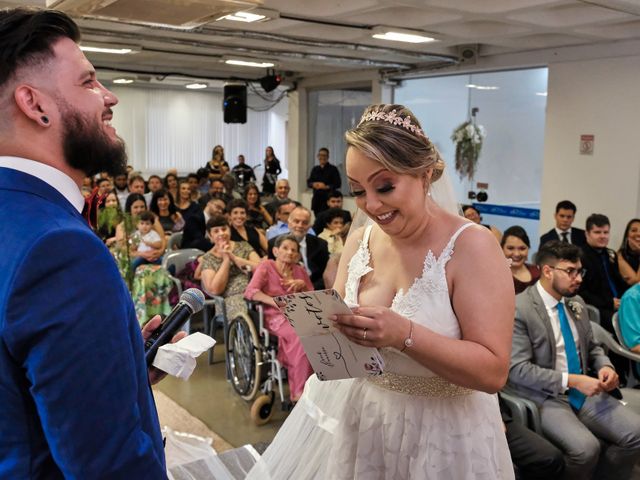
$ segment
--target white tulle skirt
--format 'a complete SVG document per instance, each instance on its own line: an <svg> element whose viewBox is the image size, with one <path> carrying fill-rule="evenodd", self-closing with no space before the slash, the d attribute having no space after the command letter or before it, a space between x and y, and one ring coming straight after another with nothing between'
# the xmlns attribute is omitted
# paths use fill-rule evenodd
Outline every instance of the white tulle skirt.
<svg viewBox="0 0 640 480"><path fill-rule="evenodd" d="M477 479L493 480L515 478L499 411L497 396L481 392L450 398L419 396L395 392L375 385L364 379L355 379L321 382L312 374L305 387L305 392L269 447L246 478L254 480L317 479L448 479L452 480Z"/></svg>

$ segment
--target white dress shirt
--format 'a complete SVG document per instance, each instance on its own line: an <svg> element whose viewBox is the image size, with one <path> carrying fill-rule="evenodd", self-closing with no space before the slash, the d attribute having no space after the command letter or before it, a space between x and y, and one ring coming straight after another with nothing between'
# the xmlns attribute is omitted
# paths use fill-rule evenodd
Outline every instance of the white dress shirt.
<svg viewBox="0 0 640 480"><path fill-rule="evenodd" d="M81 213L85 204L85 200L77 184L67 175L61 171L55 168L40 162L17 157L0 156L0 167L8 168L22 172L33 176L48 184L56 190L68 200L77 211Z"/></svg>
<svg viewBox="0 0 640 480"><path fill-rule="evenodd" d="M562 372L562 385L565 391L568 387L568 378L569 372L564 340L560 326L560 322L556 306L559 308L564 308L574 339L579 356L580 355L579 346L579 340L578 331L571 315L567 310L564 297L559 302L546 291L538 280L536 287L543 301L549 317L552 328L555 341L556 351L556 362L555 369Z"/></svg>

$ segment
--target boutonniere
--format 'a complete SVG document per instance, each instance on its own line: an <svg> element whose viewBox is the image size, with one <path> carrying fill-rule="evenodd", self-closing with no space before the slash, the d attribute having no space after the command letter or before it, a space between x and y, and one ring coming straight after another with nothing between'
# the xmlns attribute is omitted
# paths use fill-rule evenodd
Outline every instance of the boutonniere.
<svg viewBox="0 0 640 480"><path fill-rule="evenodd" d="M611 250L612 249L607 249L607 251L610 263L615 263L616 254L615 251Z"/></svg>
<svg viewBox="0 0 640 480"><path fill-rule="evenodd" d="M567 305L571 311L572 311L576 318L576 319L580 320L581 315L583 310L583 308L581 304L575 301L570 301L566 303L568 304Z"/></svg>

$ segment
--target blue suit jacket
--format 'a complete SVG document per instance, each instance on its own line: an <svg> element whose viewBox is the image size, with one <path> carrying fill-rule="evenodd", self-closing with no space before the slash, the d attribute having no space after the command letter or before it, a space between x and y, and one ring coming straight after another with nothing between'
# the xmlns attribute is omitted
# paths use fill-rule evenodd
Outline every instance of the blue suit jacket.
<svg viewBox="0 0 640 480"><path fill-rule="evenodd" d="M36 177L6 168L0 170L0 479L106 478L149 479L166 478L162 439L144 360L143 342L131 299L109 252L70 203L56 190Z"/></svg>

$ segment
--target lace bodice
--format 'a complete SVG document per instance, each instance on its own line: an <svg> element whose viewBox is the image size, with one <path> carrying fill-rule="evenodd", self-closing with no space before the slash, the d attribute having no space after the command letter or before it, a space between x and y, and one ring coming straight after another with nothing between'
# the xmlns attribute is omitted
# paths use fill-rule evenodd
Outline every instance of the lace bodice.
<svg viewBox="0 0 640 480"><path fill-rule="evenodd" d="M459 324L451 305L446 276L446 265L453 255L456 238L473 223L465 223L453 235L438 258L430 249L424 260L422 273L405 292L401 289L396 293L390 308L395 312L410 319L418 324L423 325L440 334L453 338L461 338L461 333ZM369 241L372 225L366 228L358 249L350 261L348 267L348 275L345 287L345 301L351 305L359 305L358 298L360 279L372 271ZM432 376L433 373L404 354L393 348L382 348L381 352L385 361L385 371L414 376Z"/></svg>

